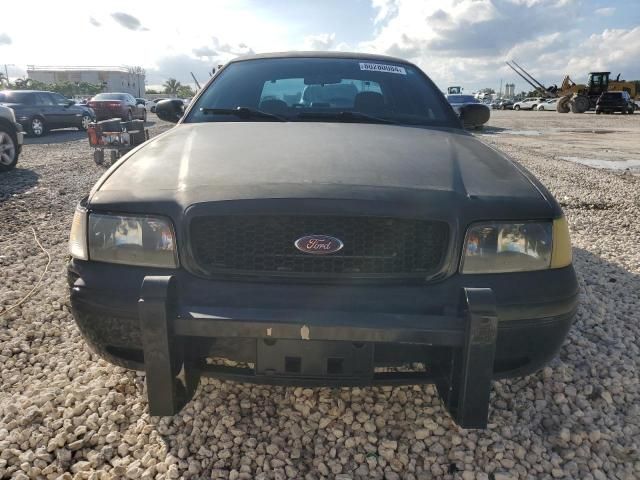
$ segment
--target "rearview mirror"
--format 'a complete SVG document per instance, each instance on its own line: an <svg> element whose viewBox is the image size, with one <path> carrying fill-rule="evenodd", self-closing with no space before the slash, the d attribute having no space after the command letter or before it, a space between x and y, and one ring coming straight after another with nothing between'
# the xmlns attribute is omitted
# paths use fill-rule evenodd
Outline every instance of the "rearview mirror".
<svg viewBox="0 0 640 480"><path fill-rule="evenodd" d="M459 116L465 127L474 127L482 125L488 121L490 117L490 111L488 107L482 104L466 104L461 107Z"/></svg>
<svg viewBox="0 0 640 480"><path fill-rule="evenodd" d="M338 75L324 74L319 75L314 75L308 76L304 78L304 85L317 85L338 84L342 82L342 77Z"/></svg>
<svg viewBox="0 0 640 480"><path fill-rule="evenodd" d="M174 123L176 123L181 119L184 112L184 105L182 101L177 99L167 99L161 101L157 103L155 111L156 114L160 119Z"/></svg>

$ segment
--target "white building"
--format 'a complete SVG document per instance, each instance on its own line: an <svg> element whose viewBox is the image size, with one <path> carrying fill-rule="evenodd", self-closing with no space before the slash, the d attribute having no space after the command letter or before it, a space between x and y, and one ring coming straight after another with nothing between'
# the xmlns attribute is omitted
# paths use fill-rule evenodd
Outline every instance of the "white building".
<svg viewBox="0 0 640 480"><path fill-rule="evenodd" d="M28 78L48 84L67 82L77 83L84 82L103 86L105 92L118 92L129 93L135 97L144 97L145 91L145 73L143 69L123 67L103 67L91 66L85 67L63 66L40 66L30 65L27 69Z"/></svg>

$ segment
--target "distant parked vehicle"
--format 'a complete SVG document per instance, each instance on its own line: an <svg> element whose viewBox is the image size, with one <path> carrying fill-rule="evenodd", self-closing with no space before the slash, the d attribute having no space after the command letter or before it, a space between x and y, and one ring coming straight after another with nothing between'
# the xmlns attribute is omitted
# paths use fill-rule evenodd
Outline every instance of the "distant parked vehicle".
<svg viewBox="0 0 640 480"><path fill-rule="evenodd" d="M104 120L112 118L119 118L125 121L129 121L135 119L141 119L146 121L147 114L144 105L140 105L133 96L127 93L100 93L91 99L88 104L95 112L97 120Z"/></svg>
<svg viewBox="0 0 640 480"><path fill-rule="evenodd" d="M0 106L0 172L11 170L15 167L21 150L24 136L22 127L16 120L14 112L11 108Z"/></svg>
<svg viewBox="0 0 640 480"><path fill-rule="evenodd" d="M627 91L617 91L615 92L605 92L601 94L596 103L596 114L620 112L622 114L633 113L635 109L635 104Z"/></svg>
<svg viewBox="0 0 640 480"><path fill-rule="evenodd" d="M511 100L505 100L507 99L500 101L498 108L498 109L503 110L513 110L514 102Z"/></svg>
<svg viewBox="0 0 640 480"><path fill-rule="evenodd" d="M87 106L79 105L60 94L54 92L27 90L5 90L0 92L0 104L10 107L15 113L16 119L29 134L36 137L42 136L49 130L59 128L76 127L82 130L86 130L90 122L95 121L95 112Z"/></svg>
<svg viewBox="0 0 640 480"><path fill-rule="evenodd" d="M538 105L537 108L538 111L556 111L557 106L558 98L554 98L543 102Z"/></svg>
<svg viewBox="0 0 640 480"><path fill-rule="evenodd" d="M535 110L537 106L541 103L545 101L545 98L541 97L530 97L515 103L513 106L513 110Z"/></svg>

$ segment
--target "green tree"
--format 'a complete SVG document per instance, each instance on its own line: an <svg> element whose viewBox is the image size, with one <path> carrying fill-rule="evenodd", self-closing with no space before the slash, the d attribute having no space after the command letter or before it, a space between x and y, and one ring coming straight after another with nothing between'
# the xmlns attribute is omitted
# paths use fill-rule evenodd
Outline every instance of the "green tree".
<svg viewBox="0 0 640 480"><path fill-rule="evenodd" d="M183 85L178 88L177 94L179 98L189 98L194 97L195 93L191 86L185 85Z"/></svg>
<svg viewBox="0 0 640 480"><path fill-rule="evenodd" d="M94 95L101 92L103 90L103 86L86 82L65 82L49 84L28 78L20 78L11 83L8 84L8 88L19 90L30 89L56 92L68 97L71 97L75 95Z"/></svg>
<svg viewBox="0 0 640 480"><path fill-rule="evenodd" d="M157 94L162 93L155 89L153 89L149 88L145 90L146 95L147 94Z"/></svg>
<svg viewBox="0 0 640 480"><path fill-rule="evenodd" d="M165 93L175 95L177 94L181 86L182 86L181 83L174 78L169 78L163 85L165 89Z"/></svg>
<svg viewBox="0 0 640 480"><path fill-rule="evenodd" d="M27 78L18 78L12 83L11 88L19 90L32 89L30 88L39 89L40 82L36 82L31 79Z"/></svg>

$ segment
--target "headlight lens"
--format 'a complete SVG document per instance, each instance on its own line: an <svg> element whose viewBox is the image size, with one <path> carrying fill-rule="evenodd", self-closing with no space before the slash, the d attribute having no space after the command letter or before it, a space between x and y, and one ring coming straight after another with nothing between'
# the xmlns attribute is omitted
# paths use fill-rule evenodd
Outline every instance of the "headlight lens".
<svg viewBox="0 0 640 480"><path fill-rule="evenodd" d="M462 273L468 274L485 273L499 273L541 270L550 268L552 260L553 240L553 222L523 222L519 223L503 222L490 222L471 226L467 231L462 268Z"/></svg>
<svg viewBox="0 0 640 480"><path fill-rule="evenodd" d="M90 213L89 218L89 233L88 244L89 256L90 260L122 264L170 268L177 268L177 257L175 237L170 221L161 217L145 216L109 215Z"/></svg>
<svg viewBox="0 0 640 480"><path fill-rule="evenodd" d="M73 219L71 229L69 243L69 252L72 257L82 260L88 260L87 239L87 210L83 207L79 205L76 209Z"/></svg>

